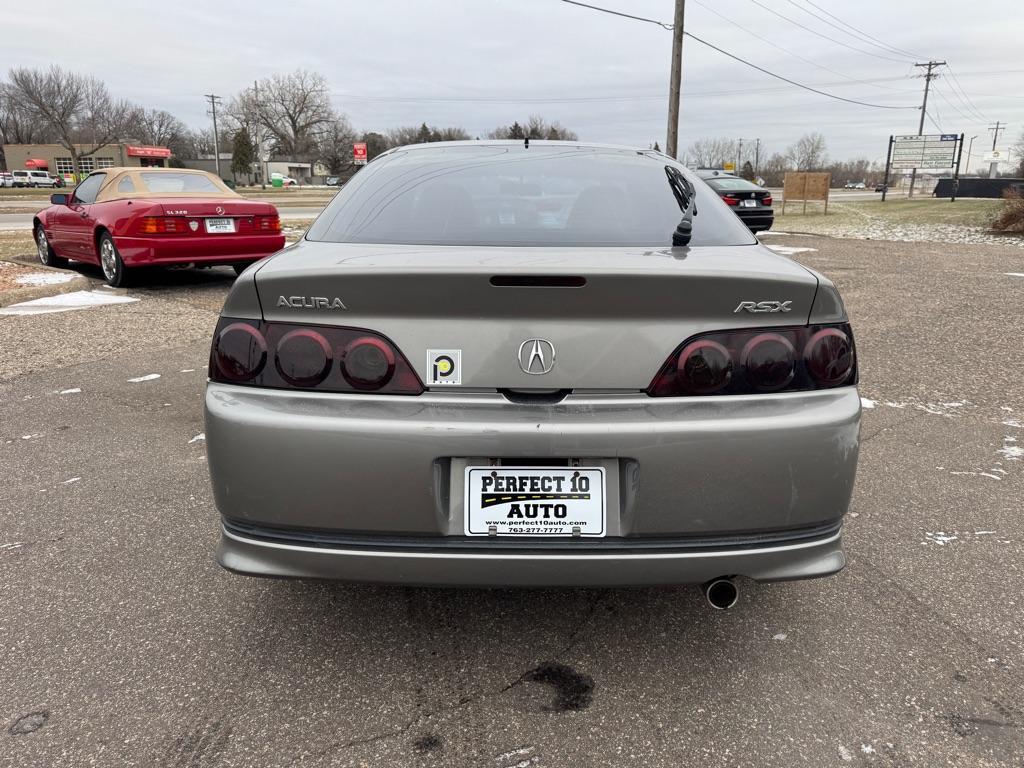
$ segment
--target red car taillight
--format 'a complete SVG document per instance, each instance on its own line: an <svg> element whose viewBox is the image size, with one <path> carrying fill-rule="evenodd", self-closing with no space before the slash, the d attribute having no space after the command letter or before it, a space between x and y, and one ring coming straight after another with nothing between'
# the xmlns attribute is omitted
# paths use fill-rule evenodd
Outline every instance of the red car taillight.
<svg viewBox="0 0 1024 768"><path fill-rule="evenodd" d="M735 206L739 204L739 200L731 195L722 195L722 199L730 206Z"/></svg>
<svg viewBox="0 0 1024 768"><path fill-rule="evenodd" d="M857 380L855 344L849 323L837 325L771 329L752 329L706 333L687 340L674 351L646 389L651 397L749 394L822 389L855 384Z"/></svg>
<svg viewBox="0 0 1024 768"><path fill-rule="evenodd" d="M147 216L139 219L137 223L137 230L139 234L175 234L185 232L187 228L185 219L178 217L153 217Z"/></svg>
<svg viewBox="0 0 1024 768"><path fill-rule="evenodd" d="M253 221L255 230L262 232L280 232L282 228L280 219L278 215L270 216L256 216Z"/></svg>
<svg viewBox="0 0 1024 768"><path fill-rule="evenodd" d="M761 199L762 204L766 206L771 206L772 204L772 200L773 200L771 196L766 196Z"/></svg>
<svg viewBox="0 0 1024 768"><path fill-rule="evenodd" d="M389 340L379 334L361 329L303 325L222 318L218 324L211 349L209 374L212 381L250 386L330 392L353 392L418 395L425 391L422 383L406 359Z"/></svg>

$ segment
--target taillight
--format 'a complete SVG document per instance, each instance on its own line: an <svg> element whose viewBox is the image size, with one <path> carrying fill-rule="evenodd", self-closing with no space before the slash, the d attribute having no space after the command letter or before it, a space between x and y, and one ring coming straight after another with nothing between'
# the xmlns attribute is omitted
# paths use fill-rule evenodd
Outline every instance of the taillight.
<svg viewBox="0 0 1024 768"><path fill-rule="evenodd" d="M766 206L771 206L773 200L771 196L766 196L761 199L762 204Z"/></svg>
<svg viewBox="0 0 1024 768"><path fill-rule="evenodd" d="M420 395L424 390L421 381L406 359L389 340L378 334L361 329L303 325L222 318L218 324L211 350L209 374L212 381L260 387L332 392ZM273 365L266 364L272 358Z"/></svg>
<svg viewBox="0 0 1024 768"><path fill-rule="evenodd" d="M186 225L185 220L179 217L153 217L147 216L139 219L137 225L137 231L141 234L174 234L186 232Z"/></svg>
<svg viewBox="0 0 1024 768"><path fill-rule="evenodd" d="M258 216L254 217L254 227L257 231L266 232L280 232L282 228L280 219L277 214L272 216Z"/></svg>
<svg viewBox="0 0 1024 768"><path fill-rule="evenodd" d="M739 200L733 196L729 195L723 195L722 198L727 204L731 206L735 206L739 204Z"/></svg>
<svg viewBox="0 0 1024 768"><path fill-rule="evenodd" d="M849 324L770 329L752 329L707 333L688 339L673 352L649 385L647 392L651 397L751 394L821 389L856 384L857 376L855 345Z"/></svg>

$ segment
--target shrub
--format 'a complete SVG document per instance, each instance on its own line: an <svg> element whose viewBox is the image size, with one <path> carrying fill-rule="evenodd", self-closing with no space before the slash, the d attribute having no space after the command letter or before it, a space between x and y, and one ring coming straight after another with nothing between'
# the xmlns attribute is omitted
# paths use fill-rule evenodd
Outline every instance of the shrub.
<svg viewBox="0 0 1024 768"><path fill-rule="evenodd" d="M1019 190L1015 188L1008 188L1003 194L1004 203L992 223L993 229L1004 232L1013 233L1024 233L1024 201Z"/></svg>

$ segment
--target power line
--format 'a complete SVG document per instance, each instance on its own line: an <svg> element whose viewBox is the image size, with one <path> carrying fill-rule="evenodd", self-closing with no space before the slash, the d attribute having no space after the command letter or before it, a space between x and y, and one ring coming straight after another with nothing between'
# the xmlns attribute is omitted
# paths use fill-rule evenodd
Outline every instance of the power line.
<svg viewBox="0 0 1024 768"><path fill-rule="evenodd" d="M819 31L805 25L765 5L758 0L751 0L749 1L780 18L817 36L854 51L877 58L900 63L907 63L909 59L898 59L880 54L854 46L829 36Z"/></svg>
<svg viewBox="0 0 1024 768"><path fill-rule="evenodd" d="M960 83L956 74L951 68L947 66L947 70L951 76L954 87L954 93L958 90L973 113L979 116L984 122L988 119L980 112Z"/></svg>
<svg viewBox="0 0 1024 768"><path fill-rule="evenodd" d="M941 92L936 86L933 91L950 107L969 123L974 123L978 122L977 118L966 114L955 104L946 97L942 91Z"/></svg>
<svg viewBox="0 0 1024 768"><path fill-rule="evenodd" d="M816 89L772 72L724 50L688 32L686 36L731 58L770 76L795 86L826 97L845 102L874 108L887 109L917 109L917 107L909 106L887 105L874 104L854 99L850 99Z"/></svg>
<svg viewBox="0 0 1024 768"><path fill-rule="evenodd" d="M564 2L613 15L643 22L651 23L659 26L668 31L672 31L674 25L653 19L647 18L596 6L574 0L561 0Z"/></svg>
<svg viewBox="0 0 1024 768"><path fill-rule="evenodd" d="M896 48L856 28L809 0L805 0L807 4L842 24L840 26L824 18L791 0L787 0L790 4L809 15L847 35L887 52L902 56L907 56L911 58L923 58L916 54Z"/></svg>
<svg viewBox="0 0 1024 768"><path fill-rule="evenodd" d="M740 24L699 0L690 0L698 5L727 22L759 40L807 64L839 76L852 82L868 84L868 81L862 81L803 57ZM875 87L887 90L898 91L904 90L880 85L873 85Z"/></svg>
<svg viewBox="0 0 1024 768"><path fill-rule="evenodd" d="M918 109L910 106L881 105L843 97L820 90L777 74L727 51L689 32L684 32L685 36L698 42L724 55L772 77L794 86L832 99L869 107L885 109ZM608 9L579 2L575 0L561 0L564 2L598 11L658 25L670 30L672 26L656 20L622 13ZM750 0L759 5L758 0Z"/></svg>

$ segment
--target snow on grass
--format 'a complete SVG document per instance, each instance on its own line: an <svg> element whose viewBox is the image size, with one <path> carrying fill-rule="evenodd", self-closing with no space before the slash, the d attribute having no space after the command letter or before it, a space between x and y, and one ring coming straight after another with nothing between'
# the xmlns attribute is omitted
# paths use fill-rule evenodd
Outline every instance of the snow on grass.
<svg viewBox="0 0 1024 768"><path fill-rule="evenodd" d="M867 398L861 397L860 399L862 408L867 409L873 409L876 405L876 401Z"/></svg>
<svg viewBox="0 0 1024 768"><path fill-rule="evenodd" d="M31 273L15 278L15 282L21 285L32 286L40 286L62 284L74 280L77 276L76 274L64 273L41 272L37 273Z"/></svg>
<svg viewBox="0 0 1024 768"><path fill-rule="evenodd" d="M15 304L0 308L0 315L32 315L52 313L83 309L112 304L120 304L138 302L138 298L102 291L76 291L58 295Z"/></svg>
<svg viewBox="0 0 1024 768"><path fill-rule="evenodd" d="M783 246L779 245L770 245L766 244L766 247L778 254L786 256L790 256L806 252L815 252L819 249L805 247Z"/></svg>
<svg viewBox="0 0 1024 768"><path fill-rule="evenodd" d="M191 444L202 441L205 441L205 433L200 433L191 439L188 441L190 445Z"/></svg>

